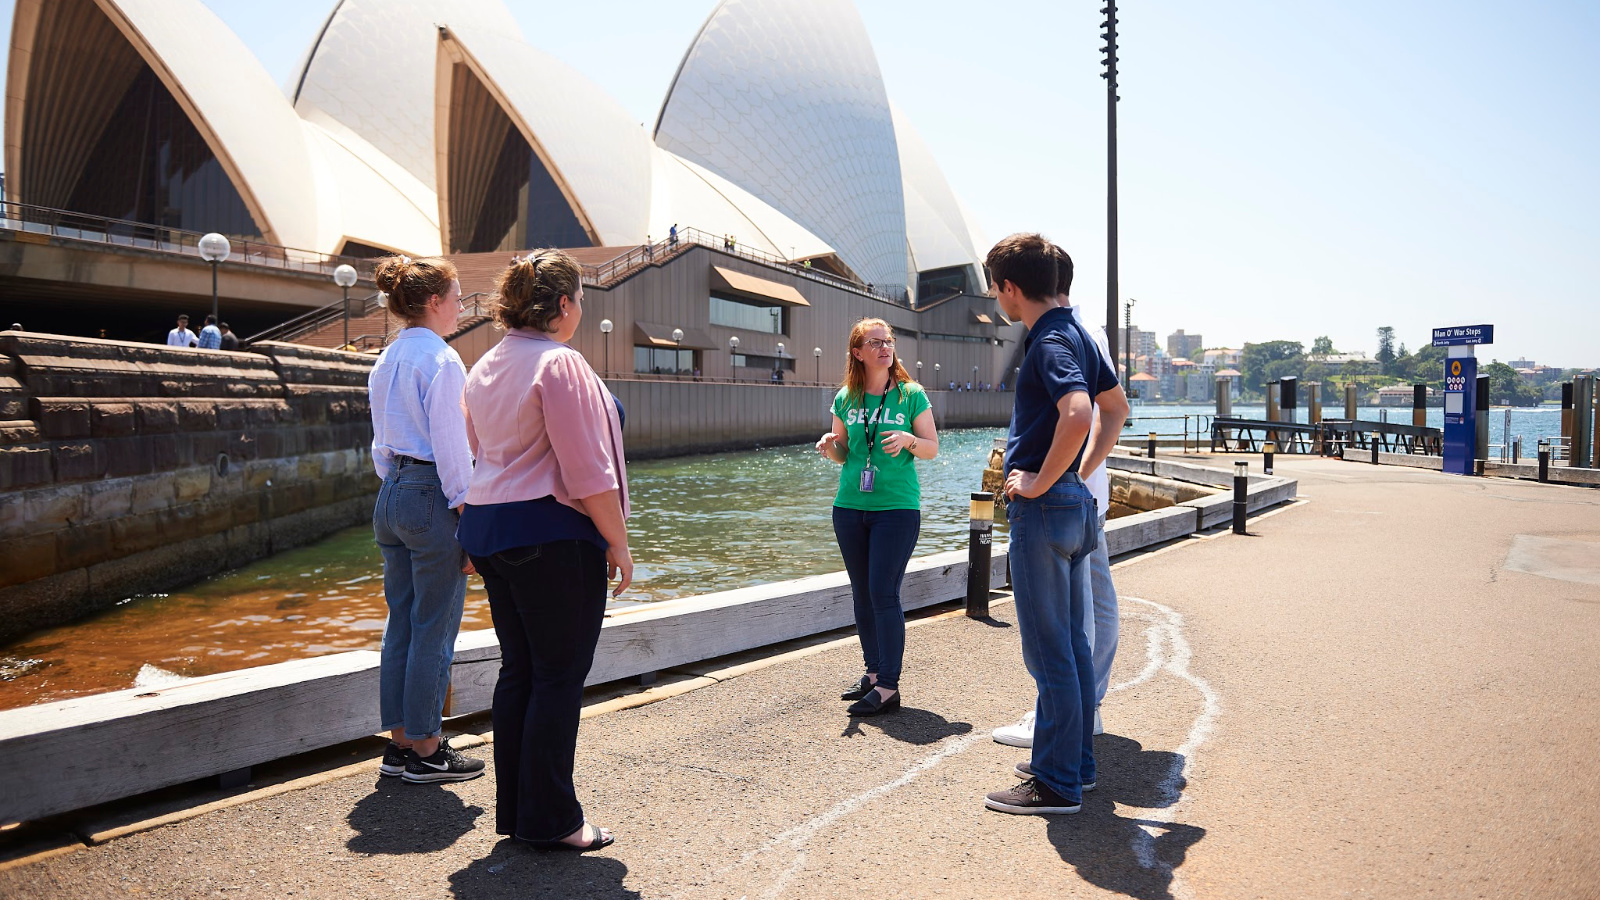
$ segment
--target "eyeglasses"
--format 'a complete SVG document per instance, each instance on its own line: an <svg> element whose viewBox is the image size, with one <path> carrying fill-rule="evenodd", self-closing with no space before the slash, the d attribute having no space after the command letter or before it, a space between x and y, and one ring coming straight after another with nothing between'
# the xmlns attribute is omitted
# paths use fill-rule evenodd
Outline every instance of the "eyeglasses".
<svg viewBox="0 0 1600 900"><path fill-rule="evenodd" d="M895 347L895 342L894 338L886 339L869 338L864 341L864 348L875 351L887 348L891 348Z"/></svg>

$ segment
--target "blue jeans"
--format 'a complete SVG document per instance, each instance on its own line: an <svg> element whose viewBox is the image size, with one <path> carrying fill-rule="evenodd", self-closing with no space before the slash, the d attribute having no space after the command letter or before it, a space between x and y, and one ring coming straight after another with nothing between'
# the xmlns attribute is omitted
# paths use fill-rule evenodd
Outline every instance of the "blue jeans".
<svg viewBox="0 0 1600 900"><path fill-rule="evenodd" d="M459 515L448 507L435 466L397 463L382 484L373 515L374 536L384 559L384 592L389 611L382 642L380 665L380 710L383 730L403 729L407 739L418 740L439 735L455 643L463 612L467 576L461 571L462 552L455 535Z"/></svg>
<svg viewBox="0 0 1600 900"><path fill-rule="evenodd" d="M1119 610L1117 593L1111 576L1108 549L1104 531L1104 519L1099 519L1099 538L1091 554L1089 567L1092 614L1091 648L1095 677L1095 708L1098 709L1108 690L1111 668L1118 645L1119 633Z"/></svg>
<svg viewBox="0 0 1600 900"><path fill-rule="evenodd" d="M1078 476L1068 473L1039 498L1011 500L1007 508L1010 525L1009 557L1024 661L1038 688L1032 766L1037 778L1065 799L1081 800L1083 784L1097 780L1092 745L1092 715L1095 699L1095 673L1086 624L1092 616L1088 569L1100 528L1092 497Z"/></svg>
<svg viewBox="0 0 1600 900"><path fill-rule="evenodd" d="M833 510L833 526L851 584L855 617L867 672L877 674L877 684L889 690L897 690L903 664L905 637L904 613L900 603L900 589L906 568L920 534L920 510L863 511L835 506Z"/></svg>

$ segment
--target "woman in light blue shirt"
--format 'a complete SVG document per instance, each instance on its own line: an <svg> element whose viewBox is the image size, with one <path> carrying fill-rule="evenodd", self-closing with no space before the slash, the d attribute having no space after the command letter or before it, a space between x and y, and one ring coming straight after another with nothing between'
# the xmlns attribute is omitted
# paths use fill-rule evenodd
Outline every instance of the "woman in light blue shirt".
<svg viewBox="0 0 1600 900"><path fill-rule="evenodd" d="M379 772L413 782L461 781L481 776L485 763L454 751L442 737L442 713L470 567L456 538L458 518L473 466L460 399L467 372L459 356L441 337L455 329L460 311L460 288L454 265L444 260L412 260L402 256L380 261L374 280L387 297L387 308L408 324L381 354L369 378L373 432L372 457L377 474L383 479L373 519L375 537L384 558L384 593L389 610L380 660L380 705L383 728L392 734Z"/></svg>

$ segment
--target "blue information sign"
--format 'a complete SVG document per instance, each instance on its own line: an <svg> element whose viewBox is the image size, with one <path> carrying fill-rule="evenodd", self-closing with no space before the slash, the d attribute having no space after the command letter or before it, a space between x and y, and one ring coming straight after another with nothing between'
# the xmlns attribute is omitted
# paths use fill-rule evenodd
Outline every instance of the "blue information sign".
<svg viewBox="0 0 1600 900"><path fill-rule="evenodd" d="M1477 384L1476 359L1472 357L1447 358L1444 363L1444 383L1443 471L1461 474L1474 474L1474 462L1477 447L1476 410L1476 396Z"/></svg>
<svg viewBox="0 0 1600 900"><path fill-rule="evenodd" d="M1441 346L1493 344L1493 325L1452 326L1432 329L1432 345L1437 347Z"/></svg>

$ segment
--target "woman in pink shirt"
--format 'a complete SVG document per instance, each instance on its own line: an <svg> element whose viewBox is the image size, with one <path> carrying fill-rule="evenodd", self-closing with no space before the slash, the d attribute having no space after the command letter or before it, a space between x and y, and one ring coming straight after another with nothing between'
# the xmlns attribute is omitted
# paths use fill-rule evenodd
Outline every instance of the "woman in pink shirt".
<svg viewBox="0 0 1600 900"><path fill-rule="evenodd" d="M620 575L616 595L631 585L633 567L625 521L629 512L620 409L583 356L567 346L582 321L580 266L558 250L540 250L514 262L498 279L496 318L507 334L471 370L463 394L468 436L476 461L458 534L485 584L503 657L492 705L497 783L497 832L548 850L594 850L612 843L611 833L586 822L572 780L582 690L597 646L610 578Z"/></svg>

